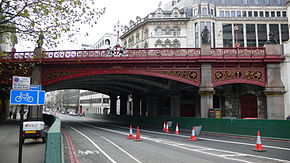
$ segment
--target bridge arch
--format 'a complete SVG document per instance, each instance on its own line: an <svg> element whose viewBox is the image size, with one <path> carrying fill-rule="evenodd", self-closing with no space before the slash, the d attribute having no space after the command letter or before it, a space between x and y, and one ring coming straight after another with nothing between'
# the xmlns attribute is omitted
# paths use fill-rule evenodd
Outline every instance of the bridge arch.
<svg viewBox="0 0 290 163"><path fill-rule="evenodd" d="M155 77L172 80L198 87L200 83L199 71L190 71L184 70L186 71L178 70L180 71L158 70L149 71L141 70L129 70L113 69L109 69L107 70L101 70L79 71L75 72L65 71L44 71L42 77L43 75L43 86L49 85L55 83L76 78L95 75L101 75L120 74L139 75Z"/></svg>

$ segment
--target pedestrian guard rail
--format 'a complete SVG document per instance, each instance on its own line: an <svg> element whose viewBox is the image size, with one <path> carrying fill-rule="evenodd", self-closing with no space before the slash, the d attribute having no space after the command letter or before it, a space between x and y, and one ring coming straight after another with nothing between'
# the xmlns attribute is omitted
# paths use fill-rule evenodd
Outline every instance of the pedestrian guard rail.
<svg viewBox="0 0 290 163"><path fill-rule="evenodd" d="M63 163L63 144L61 132L61 121L58 117L51 115L47 115L44 117L43 118L46 123L47 124L51 124L51 125L47 133L46 141L45 154L45 158L44 162L47 163Z"/></svg>
<svg viewBox="0 0 290 163"><path fill-rule="evenodd" d="M141 128L147 126L154 128L162 128L164 122L171 121L174 126L177 122L179 125L179 129L185 131L190 132L193 126L202 126L202 130L201 133L209 133L209 134L213 133L234 135L256 137L257 132L259 129L261 133L261 137L266 138L276 139L283 140L290 140L290 120L280 120L258 119L228 119L206 118L180 117L167 117L163 116L155 117L144 117L124 116L106 115L90 114L86 114L87 118L88 117L112 121L117 123L121 123L136 124Z"/></svg>

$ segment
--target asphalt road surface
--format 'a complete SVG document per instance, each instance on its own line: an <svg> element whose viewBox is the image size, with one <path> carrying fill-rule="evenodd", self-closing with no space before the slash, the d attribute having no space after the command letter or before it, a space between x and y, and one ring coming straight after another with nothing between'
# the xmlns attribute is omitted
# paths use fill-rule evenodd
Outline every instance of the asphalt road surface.
<svg viewBox="0 0 290 163"><path fill-rule="evenodd" d="M72 163L133 163L190 163L194 162L203 163L221 163L244 162L270 163L283 162L290 162L290 141L266 140L262 139L263 148L267 151L263 152L257 152L253 151L256 145L256 139L251 138L203 134L199 135L199 141L187 141L190 137L190 133L182 133L179 135L165 133L160 130L145 128L140 129L140 132L142 141L129 140L127 138L129 134L129 128L128 124L119 124L97 120L90 118L65 115L58 115L62 121L62 131L64 143L64 147L65 163ZM134 136L137 130L133 130Z"/></svg>

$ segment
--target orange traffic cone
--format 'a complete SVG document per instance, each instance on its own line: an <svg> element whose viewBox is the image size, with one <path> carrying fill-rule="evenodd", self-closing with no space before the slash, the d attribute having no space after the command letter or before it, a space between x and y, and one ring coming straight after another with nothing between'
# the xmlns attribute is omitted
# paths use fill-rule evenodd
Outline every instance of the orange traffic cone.
<svg viewBox="0 0 290 163"><path fill-rule="evenodd" d="M137 127L136 134L136 139L135 137L134 141L142 141L139 129L138 125Z"/></svg>
<svg viewBox="0 0 290 163"><path fill-rule="evenodd" d="M197 141L198 140L195 135L195 127L192 127L192 134L190 139L187 140L191 141Z"/></svg>
<svg viewBox="0 0 290 163"><path fill-rule="evenodd" d="M132 130L132 126L130 124L130 128L129 131L130 129L129 133L130 131L128 138L126 139L134 139L133 133Z"/></svg>
<svg viewBox="0 0 290 163"><path fill-rule="evenodd" d="M179 128L177 123L176 125L176 129L175 134L179 135Z"/></svg>
<svg viewBox="0 0 290 163"><path fill-rule="evenodd" d="M166 122L164 122L163 127L163 131L167 130L166 129Z"/></svg>
<svg viewBox="0 0 290 163"><path fill-rule="evenodd" d="M170 132L169 129L168 123L167 122L165 132L168 133Z"/></svg>
<svg viewBox="0 0 290 163"><path fill-rule="evenodd" d="M261 152L265 152L265 151L262 146L260 135L260 131L258 129L257 135L257 137L256 148L252 150L254 151Z"/></svg>

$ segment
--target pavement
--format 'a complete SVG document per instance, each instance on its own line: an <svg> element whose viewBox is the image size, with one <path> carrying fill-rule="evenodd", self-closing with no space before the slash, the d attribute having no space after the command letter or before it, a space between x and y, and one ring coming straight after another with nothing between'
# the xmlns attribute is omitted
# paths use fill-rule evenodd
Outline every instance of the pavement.
<svg viewBox="0 0 290 163"><path fill-rule="evenodd" d="M0 123L0 163L17 163L18 161L19 147L19 118L15 120L5 120L1 122ZM45 148L45 144L44 142L43 144L41 139L36 140L32 139L26 139L24 144L23 147L22 159L22 163L43 163L44 161Z"/></svg>

